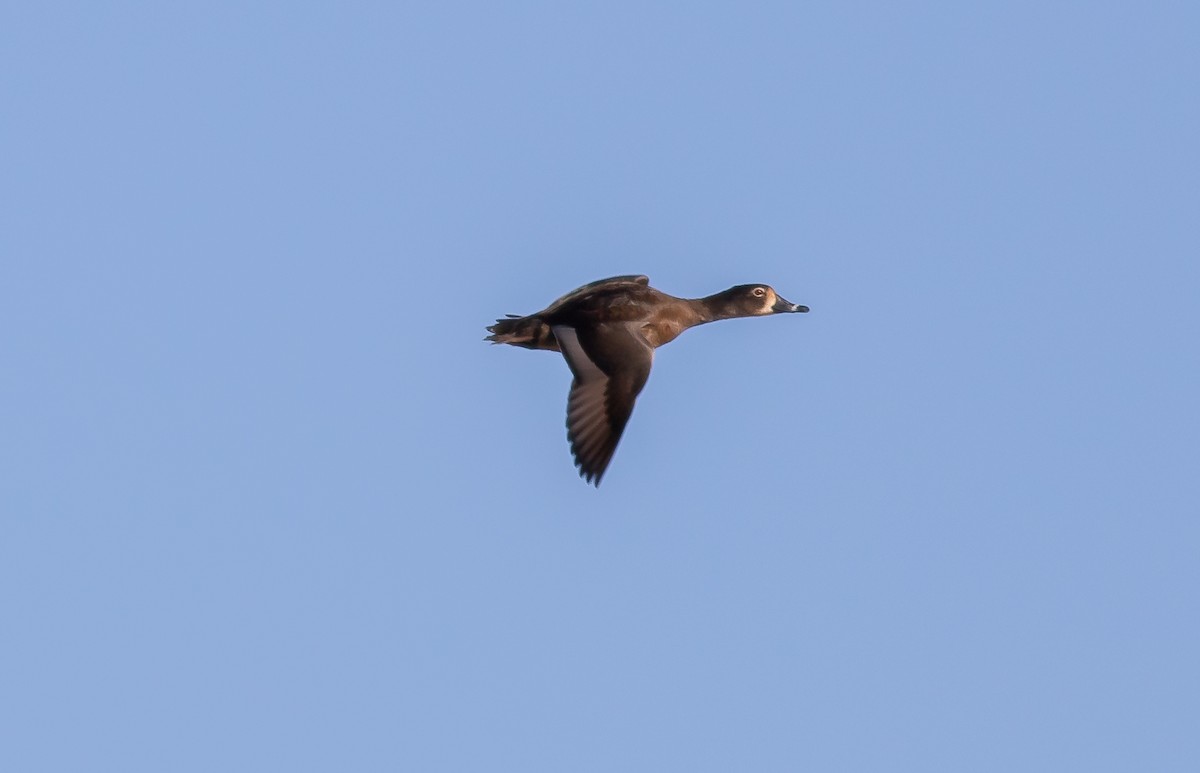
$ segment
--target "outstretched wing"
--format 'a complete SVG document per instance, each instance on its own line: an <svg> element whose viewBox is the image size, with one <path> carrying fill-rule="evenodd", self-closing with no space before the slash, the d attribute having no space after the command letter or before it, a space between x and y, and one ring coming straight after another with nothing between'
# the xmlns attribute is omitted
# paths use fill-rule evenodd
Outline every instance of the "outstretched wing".
<svg viewBox="0 0 1200 773"><path fill-rule="evenodd" d="M631 324L611 323L579 331L569 326L556 326L552 329L574 377L568 399L567 418L568 437L576 465L585 480L598 486L633 410L636 398L648 379L653 359L653 349Z"/></svg>

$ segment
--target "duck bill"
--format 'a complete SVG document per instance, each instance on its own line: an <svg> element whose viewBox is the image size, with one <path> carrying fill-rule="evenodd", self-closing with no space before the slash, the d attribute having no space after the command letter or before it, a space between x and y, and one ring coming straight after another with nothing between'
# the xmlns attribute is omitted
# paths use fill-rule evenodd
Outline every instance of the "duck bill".
<svg viewBox="0 0 1200 773"><path fill-rule="evenodd" d="M778 295L775 302L772 307L772 311L776 313L808 312L810 307L792 303Z"/></svg>

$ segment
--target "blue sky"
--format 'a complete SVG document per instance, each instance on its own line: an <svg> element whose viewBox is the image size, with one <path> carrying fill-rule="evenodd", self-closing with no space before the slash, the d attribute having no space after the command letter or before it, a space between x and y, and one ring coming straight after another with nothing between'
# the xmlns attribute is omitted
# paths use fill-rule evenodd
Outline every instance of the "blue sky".
<svg viewBox="0 0 1200 773"><path fill-rule="evenodd" d="M1196 9L1187 3L432 3L76 4L13 4L0 11L0 355L0 613L0 769L28 771L1196 770L1200 762L1200 537L1198 484L1200 120ZM563 427L569 372L559 355L483 345L484 326L503 313L534 311L579 283L619 273L646 273L662 291L696 297L744 282L767 282L812 313L707 325L664 347L601 489L575 477Z"/></svg>

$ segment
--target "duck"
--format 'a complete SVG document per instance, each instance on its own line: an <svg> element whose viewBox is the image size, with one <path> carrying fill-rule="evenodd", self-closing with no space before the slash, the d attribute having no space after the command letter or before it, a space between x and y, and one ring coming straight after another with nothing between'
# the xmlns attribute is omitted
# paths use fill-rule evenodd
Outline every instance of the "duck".
<svg viewBox="0 0 1200 773"><path fill-rule="evenodd" d="M808 307L787 301L767 284L742 284L702 298L679 298L650 287L647 275L622 275L590 282L560 297L543 310L526 316L510 314L485 329L490 333L484 341L530 349L561 352L573 376L567 402L566 426L570 448L581 479L598 487L612 459L638 397L648 381L656 348L672 341L689 328L720 320L810 311Z"/></svg>

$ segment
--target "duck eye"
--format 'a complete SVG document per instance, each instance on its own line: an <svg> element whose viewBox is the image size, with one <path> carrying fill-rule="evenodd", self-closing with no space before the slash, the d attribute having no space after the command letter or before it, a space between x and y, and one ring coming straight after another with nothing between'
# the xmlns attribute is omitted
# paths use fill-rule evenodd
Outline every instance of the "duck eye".
<svg viewBox="0 0 1200 773"><path fill-rule="evenodd" d="M765 294L765 289L761 287L757 287L752 290L754 296L759 297L763 297Z"/></svg>

